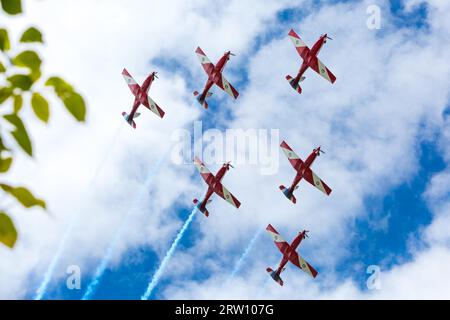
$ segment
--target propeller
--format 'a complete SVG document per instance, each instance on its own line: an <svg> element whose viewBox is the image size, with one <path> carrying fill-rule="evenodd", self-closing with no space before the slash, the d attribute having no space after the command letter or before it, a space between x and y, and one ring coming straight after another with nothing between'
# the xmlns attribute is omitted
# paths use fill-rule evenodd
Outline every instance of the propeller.
<svg viewBox="0 0 450 320"><path fill-rule="evenodd" d="M326 43L327 39L332 40L334 40L326 34L322 35L325 36L324 43Z"/></svg>
<svg viewBox="0 0 450 320"><path fill-rule="evenodd" d="M318 151L318 155L319 157L321 153L325 154L325 153L320 147L316 150Z"/></svg>
<svg viewBox="0 0 450 320"><path fill-rule="evenodd" d="M158 78L156 70L155 72L154 70L153 75L155 78Z"/></svg>
<svg viewBox="0 0 450 320"><path fill-rule="evenodd" d="M225 165L228 167L235 168L233 167L235 166L231 165L231 161L228 161Z"/></svg>
<svg viewBox="0 0 450 320"><path fill-rule="evenodd" d="M308 230L304 230L304 234L305 238L309 238L308 233L310 232Z"/></svg>

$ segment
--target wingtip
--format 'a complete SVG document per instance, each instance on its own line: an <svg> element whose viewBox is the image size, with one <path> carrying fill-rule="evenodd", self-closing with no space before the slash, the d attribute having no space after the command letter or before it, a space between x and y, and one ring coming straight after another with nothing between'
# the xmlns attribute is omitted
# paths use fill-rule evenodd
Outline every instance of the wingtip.
<svg viewBox="0 0 450 320"><path fill-rule="evenodd" d="M202 163L200 159L196 156L195 156L193 160L194 163L200 163L201 164Z"/></svg>
<svg viewBox="0 0 450 320"><path fill-rule="evenodd" d="M298 38L298 36L296 32L295 32L293 28L291 28L288 34L290 36L292 36Z"/></svg>
<svg viewBox="0 0 450 320"><path fill-rule="evenodd" d="M288 144L287 144L285 140L283 140L280 145L280 147L282 147L286 148L290 150L291 149Z"/></svg>

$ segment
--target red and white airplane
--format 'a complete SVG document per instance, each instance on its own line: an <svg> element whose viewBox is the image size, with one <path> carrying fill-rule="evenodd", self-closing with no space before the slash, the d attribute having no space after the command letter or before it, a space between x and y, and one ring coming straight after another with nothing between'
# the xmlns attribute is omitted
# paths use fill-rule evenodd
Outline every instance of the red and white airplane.
<svg viewBox="0 0 450 320"><path fill-rule="evenodd" d="M297 76L293 78L289 75L286 76L286 78L292 87L300 94L302 90L298 82L302 82L305 78L303 75L308 68L311 68L324 78L332 83L334 83L336 79L332 72L320 61L317 56L324 43L326 43L327 39L332 39L326 34L322 35L313 46L310 50L298 35L297 35L293 29L291 29L288 35L292 41L298 53L303 60L303 62L298 72Z"/></svg>
<svg viewBox="0 0 450 320"><path fill-rule="evenodd" d="M141 86L139 86L126 69L123 69L122 74L131 91L135 98L131 111L129 115L125 112L121 112L126 121L134 128L136 128L136 124L133 120L141 114L137 112L138 107L142 104L162 119L165 113L148 95L148 92L152 83L156 77L156 72L152 72L145 80Z"/></svg>
<svg viewBox="0 0 450 320"><path fill-rule="evenodd" d="M200 95L198 91L194 91L194 95L202 106L206 109L208 108L208 103L207 105L206 99L212 95L209 91L213 84L215 84L235 99L237 99L239 94L237 90L226 80L222 73L224 68L231 55L235 56L230 51L226 52L215 65L212 63L199 46L195 51L201 63L203 68L208 76L208 79L206 83L203 91Z"/></svg>
<svg viewBox="0 0 450 320"><path fill-rule="evenodd" d="M273 227L270 223L265 230L269 233L276 245L283 255L282 259L276 271L273 271L270 267L265 270L269 272L271 277L278 283L283 287L283 281L280 276L281 272L285 270L285 264L289 261L299 268L307 273L314 278L317 276L318 272L306 261L296 252L297 247L299 246L303 239L307 237L307 231L305 230L299 233L295 239L289 244L285 241Z"/></svg>
<svg viewBox="0 0 450 320"><path fill-rule="evenodd" d="M195 156L194 163L202 177L208 185L208 189L204 198L200 203L196 198L193 201L199 211L201 212L207 217L209 216L209 212L206 208L206 205L211 202L210 198L214 192L235 207L239 208L241 204L234 195L233 195L222 185L221 181L226 173L232 166L230 162L224 163L215 176L210 172L202 162L202 161Z"/></svg>
<svg viewBox="0 0 450 320"><path fill-rule="evenodd" d="M333 191L313 172L310 168L317 156L319 156L321 152L324 153L319 147L313 150L304 163L285 141L283 141L280 146L284 153L288 157L289 161L296 171L296 175L291 185L287 190L283 184L279 187L285 196L295 204L296 203L296 199L292 192L298 188L298 184L301 180L303 178L318 189L328 195Z"/></svg>

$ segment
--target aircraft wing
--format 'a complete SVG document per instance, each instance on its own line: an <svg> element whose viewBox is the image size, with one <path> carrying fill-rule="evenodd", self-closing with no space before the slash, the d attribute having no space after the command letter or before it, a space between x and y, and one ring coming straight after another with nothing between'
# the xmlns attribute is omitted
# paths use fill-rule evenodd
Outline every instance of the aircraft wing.
<svg viewBox="0 0 450 320"><path fill-rule="evenodd" d="M293 43L298 53L302 58L303 59L305 59L308 54L310 51L310 50L300 37L297 35L293 29L292 28L288 34L289 37Z"/></svg>
<svg viewBox="0 0 450 320"><path fill-rule="evenodd" d="M284 240L274 228L270 223L266 228L266 230L272 238L275 243L275 244L283 255L291 251L292 251L292 249L288 243Z"/></svg>
<svg viewBox="0 0 450 320"><path fill-rule="evenodd" d="M141 103L151 111L155 113L158 117L163 118L163 117L165 113L147 94L146 98L144 95L142 95L139 100Z"/></svg>
<svg viewBox="0 0 450 320"><path fill-rule="evenodd" d="M210 75L214 69L214 65L209 59L200 47L198 47L195 52L196 52L197 55L200 62L201 62L202 66L205 71L207 75Z"/></svg>
<svg viewBox="0 0 450 320"><path fill-rule="evenodd" d="M304 171L303 177L311 184L321 191L328 195L330 194L332 190L326 184L326 183L321 180L310 168L306 168L305 173Z"/></svg>
<svg viewBox="0 0 450 320"><path fill-rule="evenodd" d="M234 195L229 192L220 182L217 182L216 186L215 184L214 192L217 194L232 205L237 208L239 208L241 204Z"/></svg>
<svg viewBox="0 0 450 320"><path fill-rule="evenodd" d="M299 268L307 273L314 278L317 276L318 272L306 261L296 252L294 251L290 253L289 258L290 262L292 263Z"/></svg>
<svg viewBox="0 0 450 320"><path fill-rule="evenodd" d="M137 83L125 68L124 68L122 72L122 74L127 84L134 96L137 96L141 89L139 85Z"/></svg>
<svg viewBox="0 0 450 320"><path fill-rule="evenodd" d="M285 141L283 141L280 145L281 148L291 164L296 170L303 164L303 162L299 157Z"/></svg>
<svg viewBox="0 0 450 320"><path fill-rule="evenodd" d="M200 173L205 182L209 185L212 181L213 181L214 177L213 175L197 156L194 159L194 164L197 169Z"/></svg>
<svg viewBox="0 0 450 320"><path fill-rule="evenodd" d="M316 57L318 56L313 56L315 57L312 57L308 64L310 68L311 68L315 71L325 79L332 83L336 82L336 78L332 72Z"/></svg>
<svg viewBox="0 0 450 320"><path fill-rule="evenodd" d="M221 77L219 81L215 82L216 85L226 92L236 100L239 94L237 90L229 83L223 75L221 75Z"/></svg>

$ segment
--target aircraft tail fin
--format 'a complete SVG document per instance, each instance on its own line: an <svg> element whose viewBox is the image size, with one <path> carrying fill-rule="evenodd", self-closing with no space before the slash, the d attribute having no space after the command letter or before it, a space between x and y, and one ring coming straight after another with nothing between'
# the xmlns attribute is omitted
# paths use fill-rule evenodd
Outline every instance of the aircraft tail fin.
<svg viewBox="0 0 450 320"><path fill-rule="evenodd" d="M209 216L209 213L207 209L206 208L206 204L202 209L202 201L201 203L198 199L194 199L193 202L197 209L207 217ZM210 203L211 201L212 200L208 200L207 203Z"/></svg>
<svg viewBox="0 0 450 320"><path fill-rule="evenodd" d="M206 109L208 109L208 105L206 101L206 97L208 97L212 95L212 92L211 94L207 93L205 97L197 92L199 91L194 91L194 96L196 96L197 101Z"/></svg>
<svg viewBox="0 0 450 320"><path fill-rule="evenodd" d="M270 275L274 281L275 281L281 286L283 286L284 283L279 274L276 273L278 272L273 271L270 267L265 270L270 274Z"/></svg>
<svg viewBox="0 0 450 320"><path fill-rule="evenodd" d="M292 192L290 192L290 190L283 185L282 185L279 187L280 189L286 197L288 199L295 204L296 204L296 199Z"/></svg>
<svg viewBox="0 0 450 320"><path fill-rule="evenodd" d="M298 80L297 80L289 75L288 76L287 74L286 79L294 90L295 90L300 94L302 93L302 89L299 84L299 82L303 81L305 78L306 77L302 77Z"/></svg>
<svg viewBox="0 0 450 320"><path fill-rule="evenodd" d="M122 115L127 123L135 129L136 129L136 123L131 118L131 121L129 116L126 112L122 112Z"/></svg>

